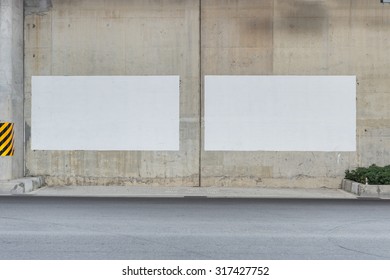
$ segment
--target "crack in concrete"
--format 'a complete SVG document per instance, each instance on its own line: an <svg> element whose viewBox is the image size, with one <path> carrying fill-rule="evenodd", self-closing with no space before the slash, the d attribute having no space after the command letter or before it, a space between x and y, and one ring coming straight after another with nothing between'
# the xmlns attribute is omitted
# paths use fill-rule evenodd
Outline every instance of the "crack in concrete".
<svg viewBox="0 0 390 280"><path fill-rule="evenodd" d="M332 236L328 236L328 241L334 245L344 250L345 250L362 254L369 256L374 256L383 259L383 258L387 258L390 256L385 256L371 253L347 247L340 244L335 240L332 239ZM381 221L384 219L374 219L376 220L371 219L369 220L359 221L337 226L331 229L326 233L331 234L337 230L340 229L346 228L352 225L355 225L363 223L373 222L377 221ZM386 219L389 220L390 220L390 219Z"/></svg>

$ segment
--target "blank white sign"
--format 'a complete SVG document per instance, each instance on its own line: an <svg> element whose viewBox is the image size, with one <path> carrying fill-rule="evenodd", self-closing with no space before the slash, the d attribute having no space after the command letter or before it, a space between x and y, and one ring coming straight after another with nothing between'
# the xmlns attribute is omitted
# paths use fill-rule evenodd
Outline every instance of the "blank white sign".
<svg viewBox="0 0 390 280"><path fill-rule="evenodd" d="M179 150L179 76L33 76L32 81L32 134L31 146L33 150Z"/></svg>
<svg viewBox="0 0 390 280"><path fill-rule="evenodd" d="M205 76L205 150L214 151L356 151L356 76Z"/></svg>

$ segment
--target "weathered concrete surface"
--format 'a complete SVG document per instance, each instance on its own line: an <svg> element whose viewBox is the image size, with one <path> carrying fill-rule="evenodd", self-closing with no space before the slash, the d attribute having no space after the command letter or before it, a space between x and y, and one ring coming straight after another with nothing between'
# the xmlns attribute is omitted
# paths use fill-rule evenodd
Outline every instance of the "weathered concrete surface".
<svg viewBox="0 0 390 280"><path fill-rule="evenodd" d="M24 129L23 110L23 0L0 0L0 122L14 122L15 144L15 154L11 157L0 157L0 180L8 180L23 177L24 157L23 133Z"/></svg>
<svg viewBox="0 0 390 280"><path fill-rule="evenodd" d="M318 188L296 188L258 187L184 187L152 186L128 186L75 186L56 186L39 188L29 194L31 195L42 196L59 196L64 197L68 196L75 197L162 197L193 197L224 198L294 198L317 199L356 199L356 196L340 189Z"/></svg>
<svg viewBox="0 0 390 280"><path fill-rule="evenodd" d="M203 0L202 5L202 75L356 75L358 80L357 89L357 152L202 152L202 186L216 185L225 186L238 185L276 185L280 186L301 185L338 187L346 169L357 166L365 166L375 163L381 165L389 164L390 138L390 74L389 70L390 60L388 53L390 45L390 5L380 5L379 1L361 0L346 1L332 0L321 1L297 0L267 0L263 1L241 0Z"/></svg>
<svg viewBox="0 0 390 280"><path fill-rule="evenodd" d="M125 1L121 0L105 1L86 0L74 1L53 0L51 10L42 14L26 14L25 21L25 98L27 175L46 175L47 184L86 184L90 185L123 184L129 185L152 184L191 186L199 185L199 28L199 2L190 0L180 1L171 0L159 1ZM30 151L31 100L31 79L32 75L180 75L181 80L180 97L180 152L104 152L82 151L63 152L57 151Z"/></svg>
<svg viewBox="0 0 390 280"><path fill-rule="evenodd" d="M199 161L201 165L202 186L273 186L338 187L346 169L373 164L387 165L390 154L390 55L390 5L381 5L379 1L363 0L344 1L334 0L207 0L109 1L91 0L69 1L52 0L52 9L43 13L25 14L25 102L27 175L45 175L49 184L122 184L126 185L153 184L194 186L199 184ZM203 142L204 130L200 131L200 99L204 100L204 92L200 90L200 70L202 75L357 75L357 152L202 152L199 160L199 144ZM180 152L82 152L30 151L31 98L31 75L167 75L181 76L180 125ZM201 23L198 17L201 2ZM201 57L199 46L201 37Z"/></svg>
<svg viewBox="0 0 390 280"><path fill-rule="evenodd" d="M344 179L343 178L342 185L342 189L346 191L357 195L361 197L371 197L386 198L390 198L390 185L368 185L355 182L350 180Z"/></svg>
<svg viewBox="0 0 390 280"><path fill-rule="evenodd" d="M52 1L50 0L24 0L24 10L25 14L42 14L49 11L52 7Z"/></svg>
<svg viewBox="0 0 390 280"><path fill-rule="evenodd" d="M25 178L13 179L15 180L0 181L0 194L22 194L29 193L43 186L45 182L43 177L23 177Z"/></svg>

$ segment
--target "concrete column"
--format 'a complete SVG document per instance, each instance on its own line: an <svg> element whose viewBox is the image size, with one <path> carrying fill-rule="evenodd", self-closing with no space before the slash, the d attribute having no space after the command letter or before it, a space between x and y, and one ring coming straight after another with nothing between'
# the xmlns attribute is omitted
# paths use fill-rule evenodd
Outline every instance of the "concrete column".
<svg viewBox="0 0 390 280"><path fill-rule="evenodd" d="M23 76L24 72L23 67L23 0L0 0L0 122L14 122L15 144L15 152L14 156L8 157L0 157L0 180L9 180L23 177L24 173L24 147L23 143L24 135L23 83Z"/></svg>

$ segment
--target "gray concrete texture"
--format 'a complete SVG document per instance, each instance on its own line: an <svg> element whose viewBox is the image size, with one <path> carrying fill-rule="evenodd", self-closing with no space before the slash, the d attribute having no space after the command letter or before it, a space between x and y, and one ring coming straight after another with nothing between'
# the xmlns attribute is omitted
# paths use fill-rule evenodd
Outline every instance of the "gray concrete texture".
<svg viewBox="0 0 390 280"><path fill-rule="evenodd" d="M333 0L323 1L288 0L252 1L211 1L202 1L202 74L207 75L213 74L240 75L356 75L358 80L357 89L357 153L287 152L249 152L245 153L231 152L202 152L202 184L207 185L263 185L338 186L345 170L358 165L363 166L373 163L386 164L389 158L389 139L387 135L389 120L388 110L390 87L388 67L390 60L388 55L390 30L388 26L390 17L390 8L375 1L364 0L342 1Z"/></svg>
<svg viewBox="0 0 390 280"><path fill-rule="evenodd" d="M326 188L295 188L257 187L185 187L177 186L173 187L161 186L50 186L31 190L27 195L38 196L67 197L138 197L161 198L173 197L177 198L182 197L194 197L223 198L286 198L323 199L356 199L356 195L340 189ZM382 199L389 199L390 195L379 197ZM12 192L3 192L4 195L14 194Z"/></svg>
<svg viewBox="0 0 390 280"><path fill-rule="evenodd" d="M5 195L26 194L31 193L44 185L44 181L43 177L22 177L24 178L20 178L12 180L0 181L0 195Z"/></svg>
<svg viewBox="0 0 390 280"><path fill-rule="evenodd" d="M0 181L5 180L23 177L24 159L24 148L23 141L24 127L23 104L23 0L0 0L0 122L10 122L14 123L15 142L15 155L11 157L0 157Z"/></svg>
<svg viewBox="0 0 390 280"><path fill-rule="evenodd" d="M199 9L197 1L114 1L52 1L53 8L48 13L25 15L25 94L27 175L51 175L47 179L47 184L129 184L199 186L199 86ZM30 151L31 75L177 75L181 77L180 100L180 152L140 152L136 151L116 152L100 152L78 151L71 152L43 151Z"/></svg>
<svg viewBox="0 0 390 280"><path fill-rule="evenodd" d="M390 260L389 214L390 204L386 201L328 200L272 199L216 199L194 198L157 199L133 198L105 198L37 197L0 197L0 260L51 260L80 259L127 260L186 260L193 259L228 260L256 260L256 265L269 262L260 260L311 260L315 259L322 260ZM376 269L368 272L375 279L387 279L387 272L380 275ZM321 279L333 279L334 270L329 270L329 277L315 277ZM276 275L276 269L271 265L271 275ZM371 277L357 277L357 279L371 279ZM270 276L276 279L285 279L281 277ZM191 277L196 280L204 277ZM234 280L240 277L229 277ZM77 279L83 277L71 277Z"/></svg>
<svg viewBox="0 0 390 280"><path fill-rule="evenodd" d="M375 198L390 198L390 185L373 185L363 184L349 180L345 179L342 180L341 188L345 191L349 192L356 195L360 197Z"/></svg>
<svg viewBox="0 0 390 280"><path fill-rule="evenodd" d="M373 164L388 165L390 141L390 97L390 57L388 53L390 45L390 7L371 0L340 1L336 0L317 1L313 0L186 0L134 1L114 0L110 1L96 0L63 1L53 0L51 10L25 14L25 66L26 176L44 175L49 185L72 184L103 185L101 184L197 186L201 177L201 186L262 186L339 187L345 169ZM200 109L204 106L203 76L222 75L357 75L357 152L203 152L204 120ZM180 152L154 152L30 151L31 100L31 79L32 75L180 75Z"/></svg>

